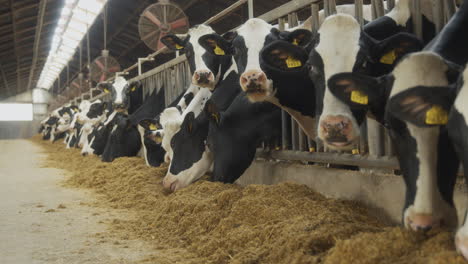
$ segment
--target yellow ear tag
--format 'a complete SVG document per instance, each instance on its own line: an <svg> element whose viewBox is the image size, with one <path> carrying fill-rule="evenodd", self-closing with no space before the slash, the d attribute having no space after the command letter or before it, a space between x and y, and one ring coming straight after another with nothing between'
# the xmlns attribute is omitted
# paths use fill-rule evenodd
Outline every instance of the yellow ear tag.
<svg viewBox="0 0 468 264"><path fill-rule="evenodd" d="M393 50L389 52L388 53L381 57L380 62L384 64L389 64L389 65L393 64L397 57L395 50Z"/></svg>
<svg viewBox="0 0 468 264"><path fill-rule="evenodd" d="M292 44L297 46L298 44L298 39L295 38L295 40L294 38Z"/></svg>
<svg viewBox="0 0 468 264"><path fill-rule="evenodd" d="M215 120L218 125L219 123L219 114L215 113L212 113L212 116Z"/></svg>
<svg viewBox="0 0 468 264"><path fill-rule="evenodd" d="M160 144L162 141L162 137L160 136L156 136L154 140L156 143Z"/></svg>
<svg viewBox="0 0 468 264"><path fill-rule="evenodd" d="M352 154L356 155L359 154L359 149L353 149L352 152Z"/></svg>
<svg viewBox="0 0 468 264"><path fill-rule="evenodd" d="M157 126L154 124L150 124L149 128L152 132L153 131L157 130Z"/></svg>
<svg viewBox="0 0 468 264"><path fill-rule="evenodd" d="M310 147L309 149L309 153L310 151L311 153L316 151L317 150L313 147Z"/></svg>
<svg viewBox="0 0 468 264"><path fill-rule="evenodd" d="M183 49L183 46L179 45L180 44L175 44L176 49L178 50Z"/></svg>
<svg viewBox="0 0 468 264"><path fill-rule="evenodd" d="M223 49L221 49L217 44L214 49L214 53L217 55L225 55L225 53Z"/></svg>
<svg viewBox="0 0 468 264"><path fill-rule="evenodd" d="M131 88L131 92L134 92L136 90L136 86L135 86Z"/></svg>
<svg viewBox="0 0 468 264"><path fill-rule="evenodd" d="M296 68L302 66L302 65L301 61L294 58L290 56L288 56L288 58L286 60L286 64L288 68Z"/></svg>
<svg viewBox="0 0 468 264"><path fill-rule="evenodd" d="M425 119L426 124L431 125L444 125L448 123L448 112L437 105L434 105L433 107L426 112L426 121Z"/></svg>
<svg viewBox="0 0 468 264"><path fill-rule="evenodd" d="M107 93L111 92L106 88L104 88L104 92Z"/></svg>
<svg viewBox="0 0 468 264"><path fill-rule="evenodd" d="M355 90L351 92L351 98L350 98L352 102L357 103L363 105L367 105L368 103L368 96L362 92L357 90Z"/></svg>

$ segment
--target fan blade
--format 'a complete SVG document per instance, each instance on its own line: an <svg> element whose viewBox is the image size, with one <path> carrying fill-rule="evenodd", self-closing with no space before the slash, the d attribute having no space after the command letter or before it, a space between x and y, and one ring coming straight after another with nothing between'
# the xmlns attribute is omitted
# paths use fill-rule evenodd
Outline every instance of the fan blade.
<svg viewBox="0 0 468 264"><path fill-rule="evenodd" d="M140 38L144 41L148 39L158 33L159 33L159 30L154 30L156 31L153 31L146 35Z"/></svg>
<svg viewBox="0 0 468 264"><path fill-rule="evenodd" d="M158 50L166 46L161 42L161 38L165 36L167 33L163 32L160 34L159 40L158 38L157 46L156 50Z"/></svg>
<svg viewBox="0 0 468 264"><path fill-rule="evenodd" d="M187 25L187 21L185 17L184 18L171 22L171 29L176 29L180 27L186 26Z"/></svg>
<svg viewBox="0 0 468 264"><path fill-rule="evenodd" d="M169 24L168 23L167 20L167 5L163 5L163 20L165 25Z"/></svg>
<svg viewBox="0 0 468 264"><path fill-rule="evenodd" d="M154 15L154 14L149 11L146 11L144 14L145 17L147 18L153 23L159 27L161 26L161 21L155 16Z"/></svg>
<svg viewBox="0 0 468 264"><path fill-rule="evenodd" d="M107 79L106 74L105 72L100 76L99 81L100 82L102 82L106 80Z"/></svg>
<svg viewBox="0 0 468 264"><path fill-rule="evenodd" d="M96 65L101 69L99 70L104 70L105 68L105 67L99 60L95 60Z"/></svg>
<svg viewBox="0 0 468 264"><path fill-rule="evenodd" d="M116 67L112 67L107 70L107 72L112 73L116 72L120 70L120 67L118 66L114 66Z"/></svg>

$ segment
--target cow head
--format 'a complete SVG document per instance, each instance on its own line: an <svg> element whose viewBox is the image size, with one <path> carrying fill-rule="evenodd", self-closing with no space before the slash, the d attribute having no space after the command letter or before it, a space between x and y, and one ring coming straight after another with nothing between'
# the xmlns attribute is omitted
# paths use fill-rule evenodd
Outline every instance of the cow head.
<svg viewBox="0 0 468 264"><path fill-rule="evenodd" d="M214 56L206 52L199 43L199 38L204 35L214 33L213 29L209 26L201 24L193 27L189 30L188 34L184 36L169 34L161 38L161 42L167 46L170 49L174 51L183 51L186 55L192 75L192 84L197 86L209 88L213 90L219 78L221 60L218 56Z"/></svg>
<svg viewBox="0 0 468 264"><path fill-rule="evenodd" d="M104 93L111 93L112 99L112 105L116 111L127 111L129 105L129 101L130 101L129 97L132 93L139 92L141 88L141 84L139 81L130 83L122 77L117 77L113 83L99 83L98 86Z"/></svg>
<svg viewBox="0 0 468 264"><path fill-rule="evenodd" d="M178 132L171 138L171 148L173 151L173 157L172 157L168 172L163 181L163 186L168 189L174 191L187 186L201 177L208 171L212 164L213 159L205 143L206 137L208 133L207 119L202 114L195 119L195 113L191 112L186 114Z"/></svg>
<svg viewBox="0 0 468 264"><path fill-rule="evenodd" d="M263 20L254 17L246 22L234 32L229 32L221 36L215 34L207 35L200 39L201 43L207 51L214 55L223 56L228 55L233 56L240 75L240 84L242 89L250 94L249 99L253 101L258 101L259 94L269 93L272 89L272 82L267 77L260 67L259 54L262 48L267 44L277 39L280 33L278 30Z"/></svg>
<svg viewBox="0 0 468 264"><path fill-rule="evenodd" d="M455 154L453 147L448 138L448 133L445 127L436 127L432 125L444 125L447 121L448 112L447 107L453 103L453 96L450 88L440 89L455 81L458 70L451 64L435 53L429 52L418 52L406 56L396 66L392 73L377 78L351 73L342 73L332 77L328 83L331 92L352 108L368 109L382 122L386 125L395 144L400 165L406 184L406 200L403 213L403 220L406 227L415 230L427 230L433 227L443 225L454 227L458 224L452 196L458 167L458 160ZM425 95L421 91L430 94Z"/></svg>
<svg viewBox="0 0 468 264"><path fill-rule="evenodd" d="M269 48L269 53L265 53L264 59L270 66L278 68L284 71L301 71L301 68L306 68L313 83L316 91L316 114L320 116L317 135L329 148L342 150L351 149L359 137L360 132L359 127L365 118L365 111L358 108L351 108L331 93L327 85L327 81L332 75L342 72L355 72L364 75L370 75L387 71L392 68L401 57L410 52L422 49L422 44L416 37L406 33L400 33L381 41L375 40L362 31L358 22L351 15L337 14L327 18L321 26L317 34L311 42L310 46L314 48L310 50L307 63L303 63L303 55L295 44L282 42L273 43ZM365 104L365 98L360 98L355 94L355 100Z"/></svg>

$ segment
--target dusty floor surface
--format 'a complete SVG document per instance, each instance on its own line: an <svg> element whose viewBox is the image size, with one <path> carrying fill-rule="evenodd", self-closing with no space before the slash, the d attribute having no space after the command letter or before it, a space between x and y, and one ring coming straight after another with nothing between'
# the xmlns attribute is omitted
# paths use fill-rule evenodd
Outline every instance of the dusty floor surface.
<svg viewBox="0 0 468 264"><path fill-rule="evenodd" d="M107 229L105 222L109 219L128 219L129 215L123 210L97 208L88 206L93 200L93 195L89 192L81 190L64 188L60 186L66 172L58 169L40 168L39 164L45 156L40 153L40 148L29 141L23 140L15 141L0 141L0 264L71 263L134 263L146 257L147 249L147 244L138 240L121 240L102 235Z"/></svg>

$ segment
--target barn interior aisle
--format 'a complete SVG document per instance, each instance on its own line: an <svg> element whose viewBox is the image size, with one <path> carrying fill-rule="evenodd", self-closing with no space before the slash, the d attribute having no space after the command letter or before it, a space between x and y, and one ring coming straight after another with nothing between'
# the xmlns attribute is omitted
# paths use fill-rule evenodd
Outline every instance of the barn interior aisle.
<svg viewBox="0 0 468 264"><path fill-rule="evenodd" d="M46 157L38 146L27 140L0 140L0 217L0 263L8 264L55 263L133 263L143 259L148 252L148 246L143 242L136 240L127 240L118 242L107 235L104 239L101 234L106 231L105 222L109 219L125 219L129 216L123 211L88 206L93 202L93 196L83 190L73 189L61 187L61 183L66 175L65 171L57 169L41 168L40 161Z"/></svg>

